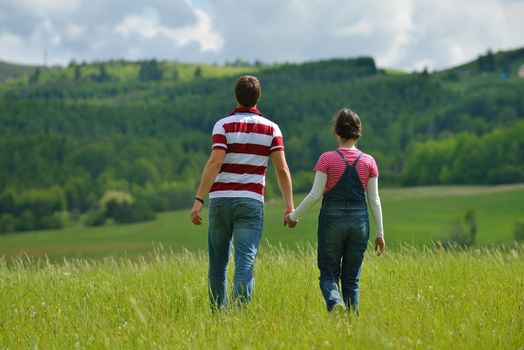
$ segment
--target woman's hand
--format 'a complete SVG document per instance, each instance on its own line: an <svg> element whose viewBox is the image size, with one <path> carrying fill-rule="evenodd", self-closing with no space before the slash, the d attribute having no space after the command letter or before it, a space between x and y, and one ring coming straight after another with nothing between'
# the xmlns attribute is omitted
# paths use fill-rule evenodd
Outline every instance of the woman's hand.
<svg viewBox="0 0 524 350"><path fill-rule="evenodd" d="M381 236L375 238L375 250L377 254L377 256L379 256L383 254L385 249L385 241L383 237Z"/></svg>
<svg viewBox="0 0 524 350"><path fill-rule="evenodd" d="M290 228L294 228L297 225L298 221L294 221L290 219L290 213L287 213L284 217L284 225L286 225Z"/></svg>

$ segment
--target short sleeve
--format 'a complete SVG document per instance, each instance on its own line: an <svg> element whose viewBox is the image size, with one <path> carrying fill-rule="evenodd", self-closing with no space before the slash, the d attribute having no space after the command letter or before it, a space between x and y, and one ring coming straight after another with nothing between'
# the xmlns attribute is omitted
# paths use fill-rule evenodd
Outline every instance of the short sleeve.
<svg viewBox="0 0 524 350"><path fill-rule="evenodd" d="M215 125L213 129L212 136L212 149L222 149L226 151L227 151L227 140L225 130L222 121L218 121Z"/></svg>
<svg viewBox="0 0 524 350"><path fill-rule="evenodd" d="M278 126L279 125L274 124L273 129L273 137L272 142L270 146L270 153L277 151L282 151L284 150L284 146L283 137L281 131Z"/></svg>
<svg viewBox="0 0 524 350"><path fill-rule="evenodd" d="M375 177L379 176L378 167L374 158L372 157L370 157L369 170L369 177Z"/></svg>
<svg viewBox="0 0 524 350"><path fill-rule="evenodd" d="M319 158L316 165L315 166L314 170L317 171L319 171L327 174L328 172L328 153L323 153Z"/></svg>

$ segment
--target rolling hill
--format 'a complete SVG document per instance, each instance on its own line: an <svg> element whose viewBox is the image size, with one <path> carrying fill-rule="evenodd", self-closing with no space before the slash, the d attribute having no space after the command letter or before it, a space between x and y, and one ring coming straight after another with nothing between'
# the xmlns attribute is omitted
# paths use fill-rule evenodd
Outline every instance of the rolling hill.
<svg viewBox="0 0 524 350"><path fill-rule="evenodd" d="M38 68L30 74L0 82L0 231L24 230L61 227L64 211L80 214L88 212L92 225L103 221L104 211L99 200L110 191L132 198L118 219L124 222L152 219L155 212L186 207L191 200L194 188L209 151L210 141L209 133L217 119L227 114L233 107L233 84L241 73L257 74L263 86L263 97L258 107L280 126L285 136L286 150L297 191L308 191L312 177L312 169L320 153L335 147L329 119L341 106L349 106L362 117L365 133L359 147L374 156L379 165L382 185L470 184L524 183L524 80L517 77L516 70L524 61L524 48L511 51L485 54L465 65L434 73L424 72L401 74L377 67L371 57L328 60L295 64L227 66L190 64L150 60L141 62L115 61L87 63L71 63L68 67ZM276 186L268 186L268 198L275 196ZM267 182L275 184L271 170Z"/></svg>
<svg viewBox="0 0 524 350"><path fill-rule="evenodd" d="M33 66L14 64L6 62L0 61L0 83L4 81L9 79L20 78L26 78L35 71L38 67Z"/></svg>

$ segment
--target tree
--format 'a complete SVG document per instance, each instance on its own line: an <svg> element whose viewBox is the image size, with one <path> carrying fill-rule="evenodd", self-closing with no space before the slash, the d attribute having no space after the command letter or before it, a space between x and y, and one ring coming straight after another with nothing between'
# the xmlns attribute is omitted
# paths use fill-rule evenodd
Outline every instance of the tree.
<svg viewBox="0 0 524 350"><path fill-rule="evenodd" d="M479 56L478 61L479 70L482 72L491 72L495 70L495 58L493 52L489 49L486 54L487 55Z"/></svg>
<svg viewBox="0 0 524 350"><path fill-rule="evenodd" d="M477 232L476 215L475 210L471 208L467 210L465 215L464 218L465 223L469 226L470 244L471 245L475 244L476 240Z"/></svg>
<svg viewBox="0 0 524 350"><path fill-rule="evenodd" d="M32 84L39 82L41 71L39 67L34 70L34 71L29 77L29 83Z"/></svg>
<svg viewBox="0 0 524 350"><path fill-rule="evenodd" d="M202 70L200 66L198 67L197 67L194 73L194 77L197 78L202 78Z"/></svg>
<svg viewBox="0 0 524 350"><path fill-rule="evenodd" d="M16 218L12 215L8 213L5 213L0 216L0 233L7 233L12 232L15 230L16 226Z"/></svg>
<svg viewBox="0 0 524 350"><path fill-rule="evenodd" d="M179 72L177 68L175 67L172 73L172 80L177 81L179 80Z"/></svg>
<svg viewBox="0 0 524 350"><path fill-rule="evenodd" d="M94 77L95 81L100 82L105 82L110 80L111 78L107 71L106 65L102 63L102 64L99 65L99 71L97 75Z"/></svg>
<svg viewBox="0 0 524 350"><path fill-rule="evenodd" d="M75 65L74 68L74 77L75 81L80 81L81 79L81 66L79 65Z"/></svg>
<svg viewBox="0 0 524 350"><path fill-rule="evenodd" d="M139 75L139 79L143 81L150 81L148 80L157 81L162 80L163 76L163 72L158 62L154 59L149 61L144 61L140 63Z"/></svg>
<svg viewBox="0 0 524 350"><path fill-rule="evenodd" d="M95 226L101 226L105 224L106 219L104 211L100 208L95 208L97 209L92 209L87 212L84 223L85 225L90 227Z"/></svg>
<svg viewBox="0 0 524 350"><path fill-rule="evenodd" d="M514 227L514 236L515 240L519 241L523 241L524 239L524 222L515 222Z"/></svg>
<svg viewBox="0 0 524 350"><path fill-rule="evenodd" d="M35 219L33 214L30 210L26 210L17 218L16 229L18 231L26 231L31 230L35 228Z"/></svg>

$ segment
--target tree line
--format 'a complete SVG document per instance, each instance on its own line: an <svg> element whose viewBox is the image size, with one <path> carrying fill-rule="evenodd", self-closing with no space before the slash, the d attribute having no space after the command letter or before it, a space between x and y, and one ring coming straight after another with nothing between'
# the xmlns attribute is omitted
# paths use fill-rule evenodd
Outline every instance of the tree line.
<svg viewBox="0 0 524 350"><path fill-rule="evenodd" d="M122 222L152 219L155 212L183 208L190 204L195 186L210 149L210 132L216 120L228 114L234 106L233 88L236 77L202 78L187 82L158 79L163 73L148 60L139 71L145 78L134 81L61 79L14 85L0 84L0 231L6 231L60 227L66 216L81 217L87 225L103 224L107 219ZM501 80L494 76L477 79L450 81L435 74L413 74L392 77L376 67L372 58L349 59L341 59L279 66L260 70L257 74L262 83L263 93L259 106L263 113L279 124L284 134L287 155L294 177L294 186L297 191L307 191L311 185L312 169L320 153L335 147L330 119L338 108L348 106L357 112L363 121L365 131L359 146L377 159L383 184L410 185L463 183L503 183L524 181L522 152L522 134L511 130L521 130L524 113L524 82L515 79ZM473 170L468 153L480 152L475 147L482 149L504 162L493 164L489 171ZM266 195L273 196L278 190L270 170ZM484 145L494 141L496 151ZM511 142L503 140L511 135Z"/></svg>

